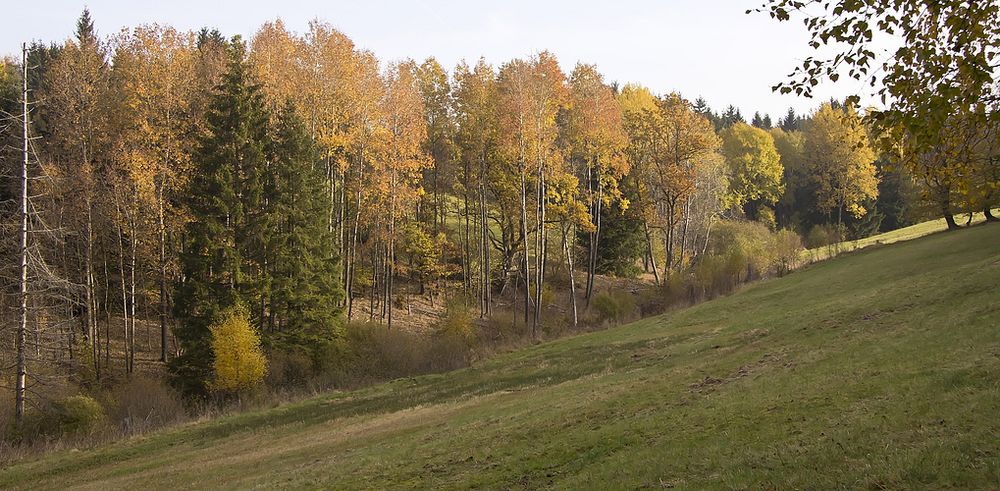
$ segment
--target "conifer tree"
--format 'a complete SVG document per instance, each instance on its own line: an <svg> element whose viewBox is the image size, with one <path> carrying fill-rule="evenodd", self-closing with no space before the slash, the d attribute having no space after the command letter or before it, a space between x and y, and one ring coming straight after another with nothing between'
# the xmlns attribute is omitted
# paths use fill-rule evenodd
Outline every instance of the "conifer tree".
<svg viewBox="0 0 1000 491"><path fill-rule="evenodd" d="M801 118L797 116L793 108L789 107L785 117L779 121L779 125L781 129L787 132L793 131L801 129Z"/></svg>
<svg viewBox="0 0 1000 491"><path fill-rule="evenodd" d="M720 118L720 124L718 129L723 129L728 128L738 123L745 123L745 120L739 109L730 104Z"/></svg>
<svg viewBox="0 0 1000 491"><path fill-rule="evenodd" d="M268 234L267 278L271 288L266 322L269 344L286 349L310 351L314 357L336 334L343 292L340 282L339 259L335 251L333 236L327 224L324 168L320 164L319 152L290 99L278 115L272 145L273 162L267 181L267 194L273 202L269 229L261 232Z"/></svg>
<svg viewBox="0 0 1000 491"><path fill-rule="evenodd" d="M261 241L251 244L248 215L259 209L261 175L264 168L268 118L260 88L251 81L245 61L245 48L240 38L235 38L229 47L229 65L206 116L207 133L194 156L194 171L186 198L192 219L187 225L185 233L186 242L181 257L182 278L176 296L175 313L180 323L174 334L183 353L170 363L177 385L187 392L201 393L211 375L212 357L209 327L221 312L234 305L245 296L249 287L259 287L259 282L249 282L254 271L244 270L244 255Z"/></svg>

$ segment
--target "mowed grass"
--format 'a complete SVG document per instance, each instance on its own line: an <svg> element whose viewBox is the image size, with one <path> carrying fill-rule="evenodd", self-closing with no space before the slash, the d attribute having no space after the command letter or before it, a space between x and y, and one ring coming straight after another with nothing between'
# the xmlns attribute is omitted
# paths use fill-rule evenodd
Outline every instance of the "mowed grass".
<svg viewBox="0 0 1000 491"><path fill-rule="evenodd" d="M610 330L573 337L498 356L473 367L446 374L399 380L362 390L333 394L269 410L230 416L91 450L59 452L0 470L0 488L52 489L327 488L564 488L635 489L640 488L927 489L1000 487L1000 268L1000 225L986 225L883 247L875 247L813 265L788 276L755 284L731 296Z"/></svg>
<svg viewBox="0 0 1000 491"><path fill-rule="evenodd" d="M829 259L841 253L853 251L875 245L885 245L914 239L935 233L947 231L947 224L944 218L940 218L922 222L906 227L856 240L846 241L834 244L814 248L802 251L801 259L812 262ZM985 216L981 211L971 214L971 222L969 214L955 215L954 218L957 223L963 226L967 224L976 225L985 221ZM994 215L1000 213L1000 209L992 209Z"/></svg>

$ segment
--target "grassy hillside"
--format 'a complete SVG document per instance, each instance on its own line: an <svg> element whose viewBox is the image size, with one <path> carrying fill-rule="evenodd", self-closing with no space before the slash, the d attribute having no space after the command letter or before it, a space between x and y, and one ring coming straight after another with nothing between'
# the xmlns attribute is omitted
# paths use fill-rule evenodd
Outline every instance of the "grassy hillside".
<svg viewBox="0 0 1000 491"><path fill-rule="evenodd" d="M97 449L53 454L0 470L0 488L172 488L207 487L466 488L607 487L631 489L648 487L711 488L995 488L1000 485L1000 313L996 289L1000 281L1000 226L989 225L861 251L817 264L786 277L756 284L732 296L614 329L567 339L500 356L463 371L396 381L356 392L338 393L261 412L231 416Z"/></svg>
<svg viewBox="0 0 1000 491"><path fill-rule="evenodd" d="M803 251L801 255L803 260L813 262L827 259L840 253L849 252L875 245L885 245L917 238L947 230L947 224L944 218L941 218L922 222L909 226L856 240L848 241L810 249ZM971 224L979 224L985 221L985 216L982 212L972 213ZM963 226L970 222L968 214L954 215L955 221ZM1000 209L993 209L994 214L1000 213Z"/></svg>

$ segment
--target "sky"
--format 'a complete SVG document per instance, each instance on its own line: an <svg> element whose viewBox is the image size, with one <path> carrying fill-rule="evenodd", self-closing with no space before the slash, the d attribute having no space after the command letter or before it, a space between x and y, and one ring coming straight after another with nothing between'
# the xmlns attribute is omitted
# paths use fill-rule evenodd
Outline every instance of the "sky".
<svg viewBox="0 0 1000 491"><path fill-rule="evenodd" d="M357 46L373 51L383 62L410 58L420 61L432 55L446 67L453 67L463 58L472 64L481 56L496 66L515 57L528 57L544 49L554 53L568 74L578 62L595 64L608 81L641 83L659 94L676 91L692 100L701 96L717 111L734 104L748 120L756 110L778 119L792 106L800 114L812 111L821 101L866 91L861 83L842 77L840 82L820 84L813 99L773 93L770 89L813 52L807 45L808 35L800 21L779 23L764 13L744 13L762 4L764 0L624 0L612 1L511 0L500 2L445 0L367 0L363 1L323 0L238 1L188 0L47 0L37 5L5 10L4 30L0 30L0 55L18 55L22 41L61 42L72 35L76 20L85 6L90 9L99 36L110 36L127 27L151 23L168 24L182 30L196 30L206 26L217 28L226 35L252 36L262 23L280 18L291 31L304 32L310 19L322 19L350 37Z"/></svg>

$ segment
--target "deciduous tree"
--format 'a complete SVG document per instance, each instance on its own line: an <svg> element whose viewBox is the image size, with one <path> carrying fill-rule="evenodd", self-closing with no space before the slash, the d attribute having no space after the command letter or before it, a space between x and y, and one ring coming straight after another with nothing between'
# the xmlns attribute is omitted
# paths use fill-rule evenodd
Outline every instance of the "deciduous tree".
<svg viewBox="0 0 1000 491"><path fill-rule="evenodd" d="M825 53L818 57L808 57L786 81L773 86L776 91L810 96L821 80L835 82L844 74L871 87L870 95L877 97L887 107L869 110L866 116L883 151L923 180L928 187L924 197L934 202L952 229L957 226L951 217L955 204L974 185L970 180L973 174L962 168L963 158L955 158L954 149L974 147L975 133L961 128L993 126L1000 117L996 59L1000 52L1000 7L996 2L970 2L962 0L895 0L884 2L858 2L850 0L767 0L760 9L779 21L800 18L811 36L809 46ZM890 37L900 46L886 57L877 52L877 44ZM850 97L850 102L859 103L860 94ZM959 137L973 140L955 144Z"/></svg>
<svg viewBox="0 0 1000 491"><path fill-rule="evenodd" d="M783 168L772 137L765 131L740 122L722 132L722 152L729 166L729 192L732 206L742 210L749 205L765 204L772 205L777 202L784 191L782 180Z"/></svg>
<svg viewBox="0 0 1000 491"><path fill-rule="evenodd" d="M868 211L864 207L865 201L874 200L878 194L878 180L874 163L876 157L869 145L867 131L854 109L849 105L842 110L836 110L829 104L823 104L807 124L804 135L804 157L810 170L810 175L816 185L816 202L819 209L827 213L836 209L838 229L842 222L842 212L846 211L858 219Z"/></svg>
<svg viewBox="0 0 1000 491"><path fill-rule="evenodd" d="M565 130L570 156L575 165L580 181L586 186L593 227L588 227L588 274L585 295L589 304L592 294L599 255L602 208L611 202L620 201L619 208L624 211L629 205L628 200L622 201L618 185L619 181L628 171L628 161L625 157L627 137L622 124L621 108L612 91L594 65L578 64L570 76L569 108L566 115ZM574 248L571 241L569 248Z"/></svg>

